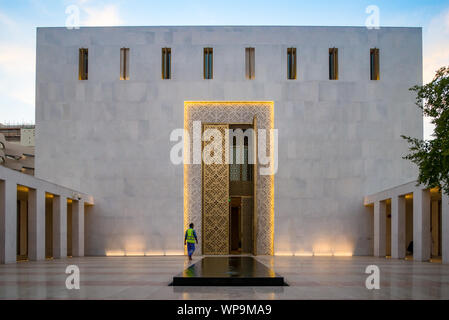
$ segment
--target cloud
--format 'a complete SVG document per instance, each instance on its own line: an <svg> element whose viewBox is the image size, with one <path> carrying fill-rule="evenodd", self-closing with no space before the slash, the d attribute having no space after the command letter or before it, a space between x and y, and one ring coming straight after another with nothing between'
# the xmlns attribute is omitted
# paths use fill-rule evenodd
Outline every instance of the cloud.
<svg viewBox="0 0 449 320"><path fill-rule="evenodd" d="M1 24L7 27L16 27L16 23L6 15L1 12L0 13L0 24Z"/></svg>
<svg viewBox="0 0 449 320"><path fill-rule="evenodd" d="M432 19L428 25L424 30L423 41L424 42L423 73L424 83L431 81L435 75L435 71L439 69L440 67L449 65L449 8Z"/></svg>
<svg viewBox="0 0 449 320"><path fill-rule="evenodd" d="M17 110L21 119L26 119L31 122L34 116L35 95L34 73L35 71L35 57L34 50L31 48L13 45L6 46L0 43L0 73L2 76L0 79L0 94L3 98L0 104L1 116L5 118L6 110L8 114L13 110Z"/></svg>
<svg viewBox="0 0 449 320"><path fill-rule="evenodd" d="M0 95L2 98L0 101L0 122L15 122L19 121L34 122L35 88L34 78L35 70L35 42L32 36L24 35L23 31L24 26L0 12L0 27L2 31L2 37L0 40Z"/></svg>
<svg viewBox="0 0 449 320"><path fill-rule="evenodd" d="M435 74L435 71L444 66L449 66L449 8L442 11L443 12L436 16L429 22L428 26L424 28L423 37L423 79L424 83L430 82L433 78ZM426 116L423 120L423 133L424 139L432 139L432 135L434 131L434 125L430 123L431 119Z"/></svg>
<svg viewBox="0 0 449 320"><path fill-rule="evenodd" d="M5 72L13 74L21 74L25 75L35 71L35 57L34 48L22 46L17 44L10 44L0 43L0 68Z"/></svg>
<svg viewBox="0 0 449 320"><path fill-rule="evenodd" d="M31 106L34 106L34 78L29 76L34 74L35 70L35 53L33 48L16 45L5 45L4 43L0 43L0 70L3 75L2 79L0 81L2 94L8 95L15 100L22 102Z"/></svg>
<svg viewBox="0 0 449 320"><path fill-rule="evenodd" d="M0 94L0 122L15 122L19 121L34 122L35 94L35 38L34 25L28 21L19 21L10 17L2 11L0 11ZM81 21L80 26L107 26L122 25L124 22L120 15L120 10L119 6L109 1L103 2L88 0L66 1L67 6L74 3L79 8ZM46 13L46 8L40 1L32 0L39 14ZM65 11L61 11L60 14L66 16Z"/></svg>
<svg viewBox="0 0 449 320"><path fill-rule="evenodd" d="M81 26L115 26L122 25L123 21L119 14L119 9L117 5L111 4L99 7L95 7L89 6L87 1L82 1L80 7L81 10L86 14L87 14L87 18L81 20Z"/></svg>
<svg viewBox="0 0 449 320"><path fill-rule="evenodd" d="M75 7L76 11L79 16L79 20L76 24L80 26L116 26L123 25L124 22L120 15L120 9L118 4L111 3L111 0L106 3L102 1L82 0L77 0L75 4L67 2L67 8L71 7Z"/></svg>

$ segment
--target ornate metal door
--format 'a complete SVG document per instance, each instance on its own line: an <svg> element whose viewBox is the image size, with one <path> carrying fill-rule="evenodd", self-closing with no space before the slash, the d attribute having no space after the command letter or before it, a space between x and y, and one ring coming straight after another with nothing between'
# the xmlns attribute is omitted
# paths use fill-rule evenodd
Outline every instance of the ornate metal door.
<svg viewBox="0 0 449 320"><path fill-rule="evenodd" d="M203 133L208 129L214 129L221 133L221 163L211 163L205 160L204 155L205 147L214 142L203 142L202 151L202 213L203 254L229 254L229 166L228 161L229 143L227 134L228 124L203 124Z"/></svg>

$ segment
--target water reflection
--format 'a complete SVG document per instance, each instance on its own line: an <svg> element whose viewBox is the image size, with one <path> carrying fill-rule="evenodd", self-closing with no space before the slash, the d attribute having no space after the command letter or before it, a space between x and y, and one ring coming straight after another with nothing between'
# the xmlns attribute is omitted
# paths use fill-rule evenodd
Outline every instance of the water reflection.
<svg viewBox="0 0 449 320"><path fill-rule="evenodd" d="M274 270L267 267L253 258L251 257L206 257L184 270L182 276L186 277L257 277L272 278L276 277Z"/></svg>

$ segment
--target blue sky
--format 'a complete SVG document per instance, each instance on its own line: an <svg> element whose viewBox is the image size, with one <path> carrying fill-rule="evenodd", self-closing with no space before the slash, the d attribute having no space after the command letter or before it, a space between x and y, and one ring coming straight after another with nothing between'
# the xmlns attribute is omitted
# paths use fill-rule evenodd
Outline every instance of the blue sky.
<svg viewBox="0 0 449 320"><path fill-rule="evenodd" d="M126 25L299 25L363 25L366 18L365 8L370 5L377 5L381 12L381 26L424 26L436 15L449 7L449 2L440 0L418 0L358 1L354 0L322 1L279 0L275 1L261 0L257 1L249 0L245 1L237 0L215 1L183 0L158 1L146 0L117 0L113 1L97 0L18 0L14 1L6 0L1 0L0 9L3 14L7 14L10 18L31 27L40 26L63 26L66 19L65 9L69 5L74 4L84 8L96 9L115 8L108 14L112 19L115 14ZM86 19L89 13L81 11L82 18Z"/></svg>
<svg viewBox="0 0 449 320"><path fill-rule="evenodd" d="M179 0L115 0L111 1L97 0L0 0L0 122L6 123L23 122L34 122L35 40L35 27L40 26L64 26L68 16L65 12L68 6L75 5L80 9L80 25L87 25L277 25L295 25L364 26L368 15L365 11L368 6L375 5L379 8L380 18L380 26L423 26L424 46L424 80L428 81L439 66L449 65L449 0L426 0L350 1L346 0L322 1L279 0L275 1L231 0L214 1L192 0L183 1Z"/></svg>

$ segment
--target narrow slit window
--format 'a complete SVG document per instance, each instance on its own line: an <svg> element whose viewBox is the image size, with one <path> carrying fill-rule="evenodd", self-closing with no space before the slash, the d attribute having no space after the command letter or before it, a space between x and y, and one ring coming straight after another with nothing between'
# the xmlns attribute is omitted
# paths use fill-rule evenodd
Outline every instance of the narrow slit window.
<svg viewBox="0 0 449 320"><path fill-rule="evenodd" d="M379 49L377 48L372 48L374 49L370 49L370 79L373 80L378 80L380 79L379 70Z"/></svg>
<svg viewBox="0 0 449 320"><path fill-rule="evenodd" d="M171 77L171 48L162 48L162 79L170 79Z"/></svg>
<svg viewBox="0 0 449 320"><path fill-rule="evenodd" d="M212 79L213 77L213 48L204 48L204 57L203 61L204 67L203 66L204 75L204 79Z"/></svg>
<svg viewBox="0 0 449 320"><path fill-rule="evenodd" d="M86 48L80 48L79 51L79 80L88 80L88 49Z"/></svg>
<svg viewBox="0 0 449 320"><path fill-rule="evenodd" d="M129 48L121 48L120 51L120 80L129 80Z"/></svg>
<svg viewBox="0 0 449 320"><path fill-rule="evenodd" d="M296 48L288 48L287 51L287 78L291 80L295 80L297 76L296 73L297 63L296 52Z"/></svg>
<svg viewBox="0 0 449 320"><path fill-rule="evenodd" d="M338 48L330 48L329 51L329 79L332 80L338 80Z"/></svg>
<svg viewBox="0 0 449 320"><path fill-rule="evenodd" d="M245 63L246 79L251 79L249 80L255 79L255 48L245 48Z"/></svg>

